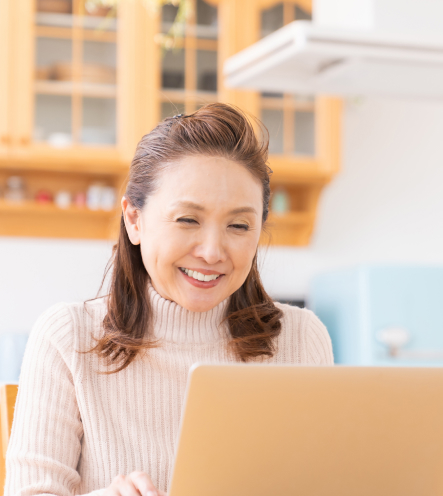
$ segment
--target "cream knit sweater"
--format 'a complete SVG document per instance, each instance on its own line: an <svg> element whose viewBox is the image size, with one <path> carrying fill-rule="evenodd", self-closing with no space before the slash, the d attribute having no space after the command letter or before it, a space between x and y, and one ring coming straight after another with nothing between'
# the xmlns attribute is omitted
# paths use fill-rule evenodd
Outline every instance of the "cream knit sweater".
<svg viewBox="0 0 443 496"><path fill-rule="evenodd" d="M104 298L87 304L88 312L84 310L82 303L60 303L51 307L38 318L30 334L22 365L11 436L6 456L6 471L5 496L27 496L41 494L66 496L86 494L100 496L118 474L126 475L133 471L145 471L159 489L167 491L189 368L195 361L223 363L236 361L225 349L228 338L227 327L217 327L228 302L228 298L211 310L203 313L195 313L161 297L149 284L148 292L154 311L154 335L163 342L160 347L148 351L144 357L139 356L126 368L117 374L97 375L94 370L107 370L95 354L78 354L74 350L85 350L94 344L90 334L97 335L106 312ZM276 303L284 312L281 335L277 338L277 353L270 359L258 359L267 363L314 364L333 364L331 340L325 327L311 311Z"/></svg>

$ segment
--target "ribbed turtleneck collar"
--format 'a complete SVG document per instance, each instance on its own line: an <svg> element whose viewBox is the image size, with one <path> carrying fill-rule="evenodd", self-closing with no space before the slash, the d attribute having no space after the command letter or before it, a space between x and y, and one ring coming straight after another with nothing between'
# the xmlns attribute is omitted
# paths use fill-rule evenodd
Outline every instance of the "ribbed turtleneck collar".
<svg viewBox="0 0 443 496"><path fill-rule="evenodd" d="M222 301L217 306L206 312L194 312L186 309L175 302L164 298L157 292L149 280L147 289L154 316L153 323L154 329L154 336L164 341L173 342L179 344L205 344L212 343L229 338L229 331L226 324L219 325L225 314L226 308L229 302L229 297Z"/></svg>

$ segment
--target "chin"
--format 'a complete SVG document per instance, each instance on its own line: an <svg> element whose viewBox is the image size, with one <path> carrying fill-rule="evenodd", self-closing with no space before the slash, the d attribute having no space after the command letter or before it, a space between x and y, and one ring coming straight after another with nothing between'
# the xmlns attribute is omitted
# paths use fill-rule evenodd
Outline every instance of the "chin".
<svg viewBox="0 0 443 496"><path fill-rule="evenodd" d="M217 306L221 302L217 299L212 300L206 300L193 299L189 298L182 302L177 302L182 306L188 310L194 312L204 312L208 311Z"/></svg>
<svg viewBox="0 0 443 496"><path fill-rule="evenodd" d="M183 305L185 308L193 312L205 312L210 310L216 306L217 306L217 303L211 304L207 303L193 302L188 303L190 304Z"/></svg>

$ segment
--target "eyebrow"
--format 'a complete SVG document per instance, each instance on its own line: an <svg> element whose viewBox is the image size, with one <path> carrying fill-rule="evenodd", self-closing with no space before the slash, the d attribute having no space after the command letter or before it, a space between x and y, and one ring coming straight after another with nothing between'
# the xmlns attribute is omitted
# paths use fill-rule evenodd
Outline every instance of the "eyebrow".
<svg viewBox="0 0 443 496"><path fill-rule="evenodd" d="M173 203L172 207L185 207L200 211L204 211L205 209L202 205L189 201L178 201L174 203ZM229 214L248 213L253 213L257 214L257 213L256 209L250 206L242 206L244 207L239 207L232 210L228 212Z"/></svg>

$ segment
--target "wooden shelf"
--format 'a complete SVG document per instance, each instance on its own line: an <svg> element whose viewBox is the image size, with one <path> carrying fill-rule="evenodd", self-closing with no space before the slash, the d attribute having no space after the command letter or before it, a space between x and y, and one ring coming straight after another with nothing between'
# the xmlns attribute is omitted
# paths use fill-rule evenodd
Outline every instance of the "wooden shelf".
<svg viewBox="0 0 443 496"><path fill-rule="evenodd" d="M288 212L284 214L276 214L270 211L268 218L268 225L274 225L276 229L283 228L286 226L291 226L302 225L307 223L311 221L314 216L309 212Z"/></svg>
<svg viewBox="0 0 443 496"><path fill-rule="evenodd" d="M56 25L35 25L35 35L38 37L70 39L72 38L72 27L67 27ZM113 43L117 43L117 35L115 31L108 31L101 29L84 29L81 36L86 40L108 42Z"/></svg>
<svg viewBox="0 0 443 496"><path fill-rule="evenodd" d="M53 203L41 204L31 200L26 200L22 202L14 202L0 199L0 212L16 212L30 214L49 214L72 215L92 215L98 217L105 217L107 218L111 215L117 213L117 208L110 211L106 210L92 210L85 207L84 208L73 206L66 208L61 208L54 204Z"/></svg>
<svg viewBox="0 0 443 496"><path fill-rule="evenodd" d="M330 182L332 177L330 172L322 167L318 159L309 157L281 155L270 155L268 161L273 173L271 177L271 184L300 184L325 185Z"/></svg>
<svg viewBox="0 0 443 496"><path fill-rule="evenodd" d="M25 148L12 152L8 155L0 156L0 170L8 170L15 171L19 170L40 171L48 171L82 173L94 175L98 174L105 175L124 175L128 174L130 162L122 158L114 146L85 146L75 145L64 148L56 148L46 143L35 143Z"/></svg>
<svg viewBox="0 0 443 496"><path fill-rule="evenodd" d="M0 199L0 236L19 236L96 239L111 239L115 237L117 227L120 216L120 209L115 208L111 211L93 210L86 208L71 207L62 209L53 204L39 204L33 201L25 201L21 203L10 202Z"/></svg>
<svg viewBox="0 0 443 496"><path fill-rule="evenodd" d="M66 81L42 80L37 80L34 84L34 89L37 94L56 95L62 95L71 96L74 92L86 97L105 98L116 98L117 94L117 86L113 84L107 84L89 83Z"/></svg>
<svg viewBox="0 0 443 496"><path fill-rule="evenodd" d="M81 26L85 29L99 29L103 27L108 30L117 31L118 20L114 18L108 19L104 17L88 16L78 16L66 13L57 13L37 12L35 16L35 21L38 26L48 26L70 28L77 26Z"/></svg>
<svg viewBox="0 0 443 496"><path fill-rule="evenodd" d="M272 245L295 246L306 246L309 242L310 236L314 225L315 215L309 212L289 212L282 215L274 214L270 212L267 223L267 231L271 234L264 233L260 240L260 244L265 245L269 243Z"/></svg>
<svg viewBox="0 0 443 496"><path fill-rule="evenodd" d="M184 102L187 100L194 99L198 101L213 102L220 101L216 92L208 91L194 90L196 91L187 91L180 89L176 89L160 88L159 91L158 97L160 101L169 102Z"/></svg>

